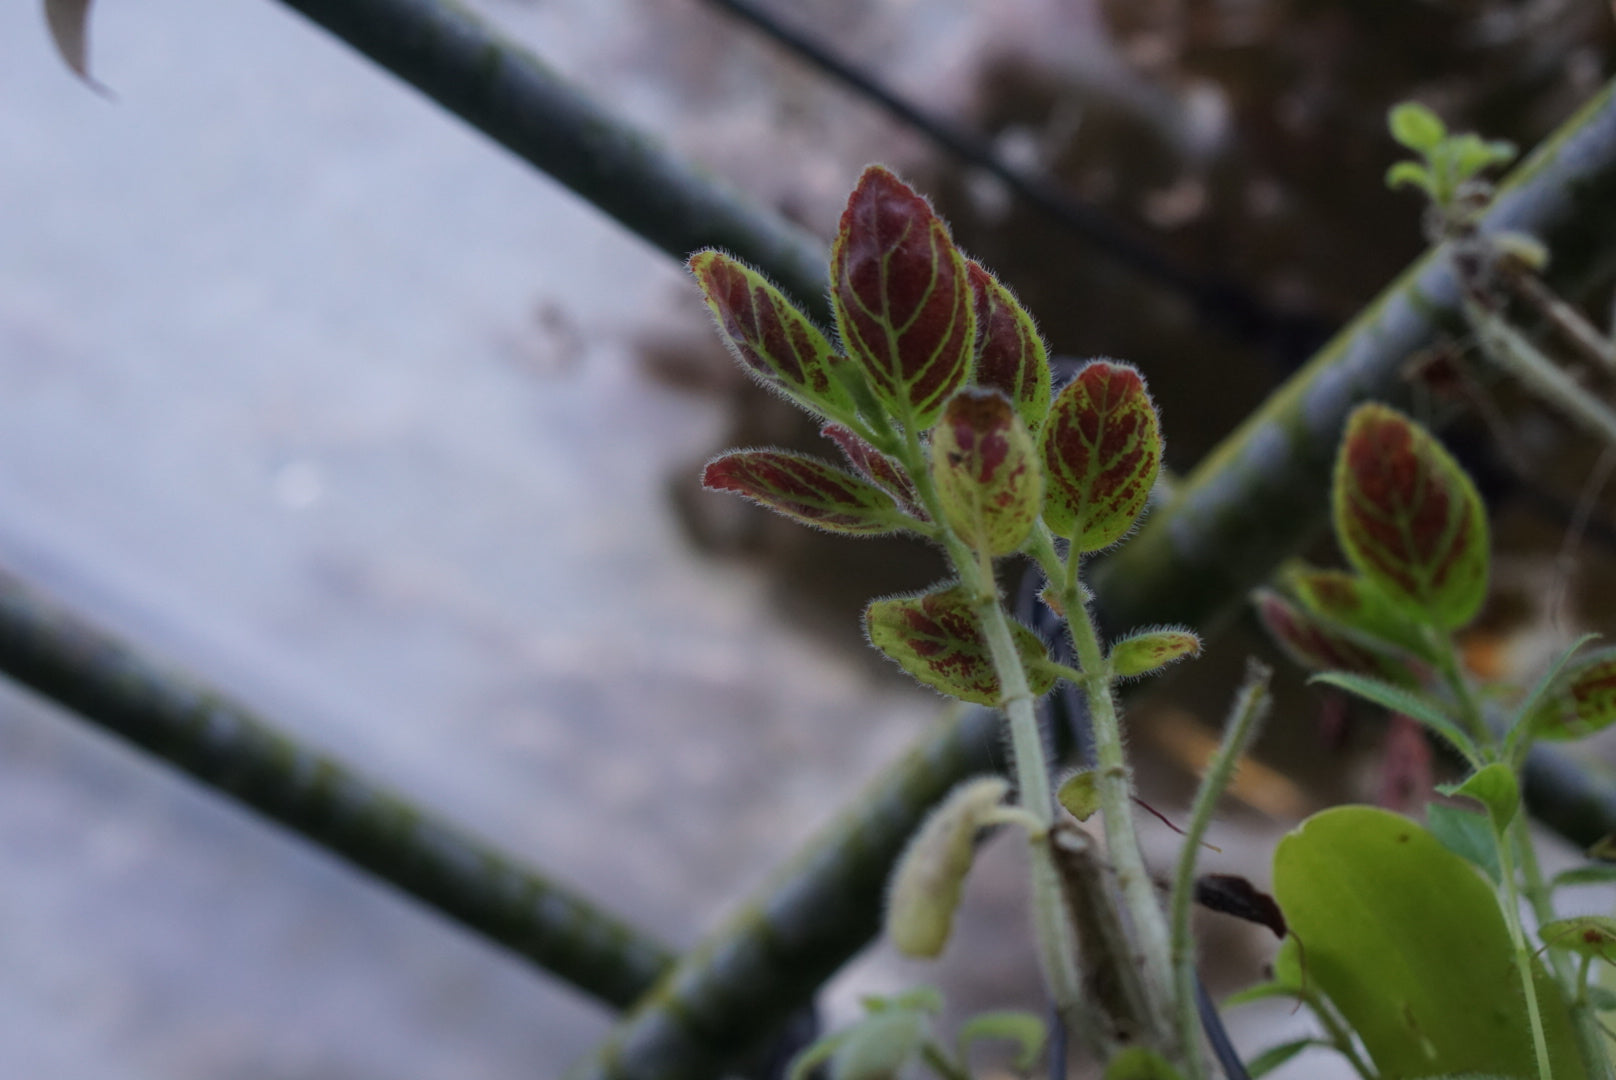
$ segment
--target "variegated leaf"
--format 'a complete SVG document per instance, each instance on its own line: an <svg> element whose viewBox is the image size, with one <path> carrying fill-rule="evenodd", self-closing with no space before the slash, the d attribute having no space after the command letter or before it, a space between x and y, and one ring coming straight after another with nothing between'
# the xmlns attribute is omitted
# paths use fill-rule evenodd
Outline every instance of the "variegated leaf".
<svg viewBox="0 0 1616 1080"><path fill-rule="evenodd" d="M871 602L865 613L865 629L872 644L919 681L945 694L972 703L993 706L1000 704L1002 688L969 596L956 584L922 594ZM1044 695L1053 685L1056 677L1047 671L1048 652L1043 642L1028 628L1012 621L1012 631L1034 695Z"/></svg>
<svg viewBox="0 0 1616 1080"><path fill-rule="evenodd" d="M1379 640L1423 659L1433 660L1432 647L1417 624L1394 602L1378 589L1370 579L1342 571L1299 568L1284 574L1284 582L1301 606L1315 616L1373 639Z"/></svg>
<svg viewBox="0 0 1616 1080"><path fill-rule="evenodd" d="M1051 394L1050 371L1045 344L1032 319L1012 293L978 262L966 259L966 268L973 291L978 343L975 376L977 385L999 389L1012 401L1029 430L1036 432L1045 420L1049 407Z"/></svg>
<svg viewBox="0 0 1616 1080"><path fill-rule="evenodd" d="M1568 668L1556 682L1555 688L1542 699L1528 722L1534 737L1556 741L1578 739L1594 733L1616 723L1616 650L1603 649Z"/></svg>
<svg viewBox="0 0 1616 1080"><path fill-rule="evenodd" d="M1109 662L1113 675L1124 678L1134 677L1152 672L1183 659L1199 655L1202 644L1198 636L1187 630L1173 629L1140 632L1115 642L1110 651Z"/></svg>
<svg viewBox="0 0 1616 1080"><path fill-rule="evenodd" d="M869 535L895 532L911 524L890 495L871 484L814 457L782 451L733 451L710 462L703 473L703 485L712 490L733 491L795 520L834 532Z"/></svg>
<svg viewBox="0 0 1616 1080"><path fill-rule="evenodd" d="M1100 359L1089 364L1057 396L1039 438L1047 491L1044 515L1052 530L1085 552L1105 549L1125 536L1145 506L1160 469L1162 446L1158 416L1139 371L1128 365Z"/></svg>
<svg viewBox="0 0 1616 1080"><path fill-rule="evenodd" d="M822 428L821 434L835 442L851 466L858 472L894 496L904 511L919 520L927 520L927 516L919 506L913 484L908 476L897 463L874 448L845 426L830 424Z"/></svg>
<svg viewBox="0 0 1616 1080"><path fill-rule="evenodd" d="M1484 507L1469 477L1432 435L1397 411L1373 402L1359 407L1351 416L1336 463L1334 485L1334 515L1337 538L1350 563L1385 594L1416 617L1443 629L1454 630L1470 622L1486 597L1490 540Z"/></svg>
<svg viewBox="0 0 1616 1080"><path fill-rule="evenodd" d="M1016 552L1030 532L1042 507L1043 481L1033 439L1008 398L996 390L965 388L951 398L931 438L932 473L945 518L954 531L975 549L997 556Z"/></svg>
<svg viewBox="0 0 1616 1080"><path fill-rule="evenodd" d="M921 431L932 426L949 397L970 379L975 343L974 299L962 256L955 248L947 228L925 200L886 169L875 165L865 170L846 207L831 253L832 299L844 350L865 369L872 389L900 421Z"/></svg>
<svg viewBox="0 0 1616 1080"><path fill-rule="evenodd" d="M1418 676L1403 659L1388 652L1379 650L1297 607L1272 589L1256 589L1252 595L1259 619L1275 643L1298 665L1312 671L1340 671L1373 676L1404 686L1418 686Z"/></svg>
<svg viewBox="0 0 1616 1080"><path fill-rule="evenodd" d="M687 265L696 278L726 342L743 367L768 386L777 389L817 413L841 416L851 415L854 406L847 392L828 374L837 354L826 335L759 273L720 251L709 249L692 256Z"/></svg>

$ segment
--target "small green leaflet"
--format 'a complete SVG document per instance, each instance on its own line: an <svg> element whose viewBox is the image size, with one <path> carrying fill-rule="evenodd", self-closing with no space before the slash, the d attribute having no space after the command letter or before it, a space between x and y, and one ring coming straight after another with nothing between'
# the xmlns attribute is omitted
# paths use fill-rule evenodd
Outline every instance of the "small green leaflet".
<svg viewBox="0 0 1616 1080"><path fill-rule="evenodd" d="M1201 641L1195 633L1182 629L1144 631L1121 639L1113 644L1109 657L1109 664L1113 675L1122 678L1132 678L1153 672L1183 659L1200 655Z"/></svg>
<svg viewBox="0 0 1616 1080"><path fill-rule="evenodd" d="M872 644L916 679L949 696L977 704L998 706L1001 698L1000 684L970 598L957 583L921 594L871 602L865 613L865 630ZM1057 677L1048 671L1048 648L1031 630L1011 620L1011 629L1034 695L1048 693Z"/></svg>
<svg viewBox="0 0 1616 1080"><path fill-rule="evenodd" d="M1591 957L1616 965L1616 918L1589 915L1558 920L1544 924L1539 930L1540 939L1549 947L1566 949L1577 955Z"/></svg>
<svg viewBox="0 0 1616 1080"><path fill-rule="evenodd" d="M1259 1054L1248 1063L1247 1070L1250 1080L1257 1080L1288 1062L1309 1047L1318 1046L1329 1048L1333 1045L1327 1041L1311 1038L1302 1038L1271 1047Z"/></svg>
<svg viewBox="0 0 1616 1080"><path fill-rule="evenodd" d="M1006 1010L985 1012L972 1017L959 1028L957 1044L958 1055L961 1062L967 1061L970 1049L975 1042L987 1040L1004 1040L1017 1044L1018 1051L1013 1063L1016 1070L1027 1071L1034 1067L1043 1048L1046 1037L1046 1025L1041 1017L1027 1012Z"/></svg>
<svg viewBox="0 0 1616 1080"><path fill-rule="evenodd" d="M1329 672L1313 676L1309 683L1323 683L1338 687L1390 710L1408 716L1448 741L1477 769L1482 765L1481 756L1472 739L1450 718L1425 698L1377 679L1340 672Z"/></svg>
<svg viewBox="0 0 1616 1080"><path fill-rule="evenodd" d="M1478 814L1434 801L1427 806L1427 823L1429 830L1447 850L1459 856L1483 871L1495 885L1501 882L1502 874L1495 839L1488 819Z"/></svg>
<svg viewBox="0 0 1616 1080"><path fill-rule="evenodd" d="M1086 821L1100 809L1100 799L1097 788L1097 773L1091 768L1073 774L1065 779L1057 790L1057 802L1080 821Z"/></svg>
<svg viewBox="0 0 1616 1080"><path fill-rule="evenodd" d="M1496 829L1502 834L1518 811L1520 803L1520 789L1514 773L1504 764L1495 762L1482 768L1457 785L1438 785L1437 790L1445 795L1469 797L1482 804Z"/></svg>

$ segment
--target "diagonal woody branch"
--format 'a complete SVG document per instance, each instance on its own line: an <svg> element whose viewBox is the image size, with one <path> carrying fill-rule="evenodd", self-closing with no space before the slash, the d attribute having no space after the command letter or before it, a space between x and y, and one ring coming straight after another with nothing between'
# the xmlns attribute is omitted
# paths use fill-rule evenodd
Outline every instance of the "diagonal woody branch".
<svg viewBox="0 0 1616 1080"><path fill-rule="evenodd" d="M1347 415L1361 400L1403 398L1399 373L1411 354L1431 344L1446 327L1458 324L1459 286L1442 248L1413 265L1192 473L1173 502L1151 515L1141 533L1097 569L1093 586L1104 625L1118 629L1159 622L1215 627L1286 557L1322 531L1334 452ZM1000 727L991 713L977 712L942 727L887 774L701 948L687 956L619 1026L598 1053L573 1071L573 1080L644 1078L678 1080L719 1074L805 1001L815 986L871 940L887 870L933 801L987 760L1002 764ZM1563 289L1612 264L1616 249L1616 104L1609 86L1507 178L1482 228L1534 231L1555 251L1555 282ZM1585 837L1592 823L1616 832L1616 800L1584 782L1574 798L1544 803L1547 823ZM1551 786L1533 779L1542 767L1534 761L1527 773L1528 796Z"/></svg>

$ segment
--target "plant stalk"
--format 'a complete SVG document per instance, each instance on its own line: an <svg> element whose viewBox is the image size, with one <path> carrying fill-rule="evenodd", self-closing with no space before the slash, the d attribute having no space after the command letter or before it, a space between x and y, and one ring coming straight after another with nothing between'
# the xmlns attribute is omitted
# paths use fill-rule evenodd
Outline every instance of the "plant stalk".
<svg viewBox="0 0 1616 1080"><path fill-rule="evenodd" d="M1515 861L1513 847L1508 838L1494 829L1493 833L1500 862L1500 869L1503 886L1503 911L1509 931L1531 1028L1538 1071L1538 1080L1553 1080L1546 1036L1532 968L1532 955L1527 945L1520 915L1519 905L1520 899L1515 876Z"/></svg>

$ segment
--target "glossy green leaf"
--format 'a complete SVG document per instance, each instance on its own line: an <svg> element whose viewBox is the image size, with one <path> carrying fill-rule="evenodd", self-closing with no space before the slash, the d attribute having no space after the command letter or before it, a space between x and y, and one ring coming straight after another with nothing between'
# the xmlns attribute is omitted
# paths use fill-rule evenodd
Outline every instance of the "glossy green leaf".
<svg viewBox="0 0 1616 1080"><path fill-rule="evenodd" d="M956 584L922 594L875 601L865 611L865 630L872 644L918 680L952 697L977 704L998 706L1001 696L1000 684L970 599ZM1047 671L1048 648L1030 629L1012 621L1011 628L1034 695L1042 695L1052 688L1056 677Z"/></svg>
<svg viewBox="0 0 1616 1080"><path fill-rule="evenodd" d="M958 536L975 550L994 556L1008 555L1022 546L1038 517L1043 503L1043 475L1032 437L1008 398L996 390L965 388L951 398L931 436L931 470L944 517Z"/></svg>
<svg viewBox="0 0 1616 1080"><path fill-rule="evenodd" d="M1318 672L1339 671L1374 677L1403 686L1418 686L1418 677L1408 660L1309 613L1271 589L1259 588L1251 594L1258 618L1271 638L1291 660L1307 670Z"/></svg>
<svg viewBox="0 0 1616 1080"><path fill-rule="evenodd" d="M1469 797L1482 804L1496 829L1502 834L1519 810L1521 796L1518 782L1512 770L1502 763L1492 763L1478 770L1460 783L1452 785L1439 785L1438 790L1444 795Z"/></svg>
<svg viewBox="0 0 1616 1080"><path fill-rule="evenodd" d="M1539 928L1539 936L1545 945L1569 951L1579 956L1592 957L1609 964L1616 964L1616 919L1604 916L1586 915L1548 922Z"/></svg>
<svg viewBox="0 0 1616 1080"><path fill-rule="evenodd" d="M1489 533L1484 506L1469 477L1432 435L1398 412L1380 404L1362 404L1350 417L1335 467L1333 501L1336 537L1350 563L1385 595L1408 610L1413 617L1448 631L1470 623L1486 596L1489 561Z"/></svg>
<svg viewBox="0 0 1616 1080"><path fill-rule="evenodd" d="M1446 740L1476 768L1482 764L1481 755L1470 736L1440 709L1425 698L1399 687L1371 677L1339 672L1327 672L1314 676L1308 681L1335 686L1390 710L1407 716Z"/></svg>
<svg viewBox="0 0 1616 1080"><path fill-rule="evenodd" d="M1080 551L1087 552L1108 548L1127 534L1143 510L1159 473L1163 446L1157 412L1139 372L1129 365L1100 360L1089 363L1057 396L1040 435L1040 451L1044 458L1046 490L1045 520L1057 535L1071 539Z"/></svg>
<svg viewBox="0 0 1616 1080"><path fill-rule="evenodd" d="M1247 1073L1251 1080L1257 1080L1288 1062L1305 1050L1313 1046L1331 1047L1329 1042L1313 1038L1302 1038L1273 1046L1260 1053L1247 1064Z"/></svg>
<svg viewBox="0 0 1616 1080"><path fill-rule="evenodd" d="M911 480L898 463L869 444L845 426L830 424L822 428L821 434L830 439L837 445L850 465L860 474L891 494L904 511L918 520L925 521L928 517L918 504L918 498Z"/></svg>
<svg viewBox="0 0 1616 1080"><path fill-rule="evenodd" d="M1394 139L1407 148L1424 154L1435 148L1447 135L1445 124L1430 108L1416 102L1404 102L1391 107L1388 116L1388 127Z"/></svg>
<svg viewBox="0 0 1616 1080"><path fill-rule="evenodd" d="M1506 164L1516 156L1517 150L1513 144L1504 140L1485 140L1472 133L1464 133L1453 137L1439 148L1434 158L1449 170L1455 181L1461 183L1473 178L1489 168Z"/></svg>
<svg viewBox="0 0 1616 1080"><path fill-rule="evenodd" d="M976 385L998 389L1010 399L1030 431L1037 431L1047 415L1051 397L1051 380L1046 347L1031 317L1008 289L977 262L967 259L966 266L974 298L978 343L975 376Z"/></svg>
<svg viewBox="0 0 1616 1080"><path fill-rule="evenodd" d="M1181 1074L1156 1052L1142 1047L1130 1047L1120 1051L1107 1063L1104 1074L1104 1080L1182 1080Z"/></svg>
<svg viewBox="0 0 1616 1080"><path fill-rule="evenodd" d="M1502 882L1502 872L1495 838L1489 820L1481 815L1449 805L1433 802L1427 806L1427 823L1430 831L1446 849L1480 869L1496 885Z"/></svg>
<svg viewBox="0 0 1616 1080"><path fill-rule="evenodd" d="M1013 1062L1015 1068L1022 1071L1030 1070L1036 1063L1044 1045L1047 1035L1045 1022L1041 1017L1027 1012L1006 1010L986 1012L973 1016L962 1025L959 1031L957 1047L960 1060L965 1061L973 1044L979 1041L990 1040L1010 1041L1016 1044L1017 1052Z"/></svg>
<svg viewBox="0 0 1616 1080"><path fill-rule="evenodd" d="M779 391L815 413L848 417L855 407L847 392L832 379L830 369L838 354L824 333L758 272L720 251L708 249L691 256L688 266L700 286L722 336L741 366L766 386Z"/></svg>
<svg viewBox="0 0 1616 1080"><path fill-rule="evenodd" d="M1284 574L1283 582L1303 609L1316 618L1350 632L1371 644L1378 642L1394 650L1427 661L1435 660L1435 651L1417 622L1409 618L1402 608L1386 596L1367 578L1342 571L1297 567Z"/></svg>
<svg viewBox="0 0 1616 1080"><path fill-rule="evenodd" d="M1057 802L1079 821L1086 821L1100 809L1100 798L1097 787L1098 774L1093 770L1088 769L1074 773L1063 781L1057 791Z"/></svg>
<svg viewBox="0 0 1616 1080"><path fill-rule="evenodd" d="M940 955L947 943L965 879L973 861L975 837L988 813L997 808L1009 791L1009 783L997 776L964 781L932 811L897 862L889 891L885 925L887 937L899 951L911 957L930 958Z"/></svg>
<svg viewBox="0 0 1616 1080"><path fill-rule="evenodd" d="M1511 940L1493 891L1466 862L1444 849L1429 832L1405 818L1383 810L1356 806L1335 808L1313 816L1279 842L1274 861L1274 889L1294 934L1304 943L1308 984L1325 993L1358 1035L1384 1080L1479 1071L1524 1077L1537 1076L1532 1037L1515 972ZM1555 1080L1585 1080L1567 1007L1552 979L1535 963L1537 987Z"/></svg>
<svg viewBox="0 0 1616 1080"><path fill-rule="evenodd" d="M1533 708L1527 722L1535 738L1557 741L1583 738L1616 723L1616 649L1601 649L1577 662L1570 664Z"/></svg>
<svg viewBox="0 0 1616 1080"><path fill-rule="evenodd" d="M1181 660L1199 655L1202 646L1200 638L1191 631L1180 629L1166 629L1140 632L1113 642L1109 656L1109 664L1112 672L1116 677L1131 678L1150 673Z"/></svg>
<svg viewBox="0 0 1616 1080"><path fill-rule="evenodd" d="M734 492L800 522L834 532L862 535L889 534L917 524L902 512L891 495L856 476L811 456L781 451L735 451L714 459L704 470L702 485L708 489Z"/></svg>
<svg viewBox="0 0 1616 1080"><path fill-rule="evenodd" d="M844 349L863 369L874 392L899 419L919 429L929 428L954 392L970 381L976 342L975 299L964 262L944 224L927 202L887 169L874 165L864 171L843 213L831 257L832 300Z"/></svg>

